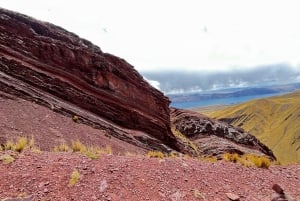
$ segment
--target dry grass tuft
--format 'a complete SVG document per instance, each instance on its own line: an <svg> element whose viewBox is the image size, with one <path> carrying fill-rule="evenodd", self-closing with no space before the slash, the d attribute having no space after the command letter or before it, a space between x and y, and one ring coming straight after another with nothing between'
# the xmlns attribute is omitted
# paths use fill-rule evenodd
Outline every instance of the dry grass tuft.
<svg viewBox="0 0 300 201"><path fill-rule="evenodd" d="M105 154L110 155L112 154L112 150L111 146L107 145L105 148L101 148L94 146L86 146L78 140L74 141L72 141L72 145L71 149L67 144L64 143L58 146L55 146L54 149L55 152L67 152L71 150L74 152L78 152L92 159L98 159L101 154Z"/></svg>
<svg viewBox="0 0 300 201"><path fill-rule="evenodd" d="M225 161L234 162L234 163L238 162L243 165L247 167L255 166L259 168L264 168L268 169L271 164L271 163L270 159L264 156L259 156L252 154L245 154L242 156L239 155L235 153L233 154L228 153L224 153L222 157Z"/></svg>
<svg viewBox="0 0 300 201"><path fill-rule="evenodd" d="M222 157L225 161L234 162L235 163L239 161L240 160L240 156L236 153L233 154L229 153L224 153L222 156Z"/></svg>
<svg viewBox="0 0 300 201"><path fill-rule="evenodd" d="M68 145L64 143L61 144L57 146L54 146L53 150L56 152L66 152L70 151L70 149Z"/></svg>
<svg viewBox="0 0 300 201"><path fill-rule="evenodd" d="M5 144L4 146L4 150L10 150L14 151L21 152L27 148L29 148L31 150L37 150L39 149L34 146L34 140L33 136L29 141L27 138L28 137L21 137L15 142L11 140L8 140Z"/></svg>
<svg viewBox="0 0 300 201"><path fill-rule="evenodd" d="M25 148L27 145L27 139L26 137L22 137L20 138L19 138L17 142L15 144L15 151L20 152L22 152Z"/></svg>
<svg viewBox="0 0 300 201"><path fill-rule="evenodd" d="M213 156L207 156L203 157L198 157L198 160L203 161L214 163L218 161L217 157Z"/></svg>
<svg viewBox="0 0 300 201"><path fill-rule="evenodd" d="M205 201L207 200L203 193L202 194L199 190L195 189L194 188L193 193L195 198L200 198Z"/></svg>
<svg viewBox="0 0 300 201"><path fill-rule="evenodd" d="M0 156L0 161L3 161L4 164L8 164L12 163L15 159L10 155L9 154L5 154L5 155Z"/></svg>
<svg viewBox="0 0 300 201"><path fill-rule="evenodd" d="M110 145L108 145L103 149L99 149L99 154L105 154L109 155L113 154L112 149Z"/></svg>
<svg viewBox="0 0 300 201"><path fill-rule="evenodd" d="M85 145L83 144L78 140L74 141L72 141L72 148L73 152L78 152L82 153L86 151L86 149L87 149Z"/></svg>
<svg viewBox="0 0 300 201"><path fill-rule="evenodd" d="M249 161L255 165L255 166L260 168L264 168L268 169L270 167L271 163L270 159L264 156L259 156L251 154L247 154L242 157L244 158L248 161Z"/></svg>
<svg viewBox="0 0 300 201"><path fill-rule="evenodd" d="M13 141L9 140L5 143L4 148L6 150L15 150L15 143Z"/></svg>
<svg viewBox="0 0 300 201"><path fill-rule="evenodd" d="M165 155L160 151L149 151L147 154L148 157L151 158L161 158L161 159L165 157Z"/></svg>
<svg viewBox="0 0 300 201"><path fill-rule="evenodd" d="M77 115L74 115L72 118L72 119L76 124L78 122L79 118Z"/></svg>
<svg viewBox="0 0 300 201"><path fill-rule="evenodd" d="M81 154L83 154L89 158L94 159L98 159L99 157L99 148L95 147L89 147Z"/></svg>
<svg viewBox="0 0 300 201"><path fill-rule="evenodd" d="M70 186L74 186L77 182L78 184L79 178L80 180L80 175L79 171L75 169L74 171L73 169L73 171L70 178L69 183Z"/></svg>

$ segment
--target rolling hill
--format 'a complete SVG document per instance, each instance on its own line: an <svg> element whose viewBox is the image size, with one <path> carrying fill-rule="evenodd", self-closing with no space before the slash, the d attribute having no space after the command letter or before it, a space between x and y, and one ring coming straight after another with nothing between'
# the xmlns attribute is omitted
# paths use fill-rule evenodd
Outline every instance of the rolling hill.
<svg viewBox="0 0 300 201"><path fill-rule="evenodd" d="M298 91L293 93L269 98L252 100L248 102L228 107L213 111L205 112L210 116L229 123L235 126L241 127L247 131L254 135L271 149L281 164L295 163L300 162L300 101L299 103L300 95L300 91Z"/></svg>

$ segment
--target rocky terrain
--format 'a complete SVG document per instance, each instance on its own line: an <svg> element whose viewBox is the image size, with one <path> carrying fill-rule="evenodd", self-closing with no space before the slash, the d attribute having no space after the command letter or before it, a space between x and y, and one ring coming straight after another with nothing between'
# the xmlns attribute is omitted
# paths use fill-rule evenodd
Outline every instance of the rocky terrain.
<svg viewBox="0 0 300 201"><path fill-rule="evenodd" d="M227 153L237 153L242 155L246 153L251 153L259 155L264 154L268 156L273 160L277 160L276 159L271 150L263 144L256 138L252 135L246 132L242 129L236 128L223 122L212 119L206 116L192 111L172 108L171 111L171 123L183 134L199 147L200 155L217 156L221 158L222 154Z"/></svg>
<svg viewBox="0 0 300 201"><path fill-rule="evenodd" d="M0 152L0 199L11 197L29 197L22 200L190 200L237 200L236 196L243 200L269 200L272 193L272 185L278 183L294 197L299 197L299 165L283 167L273 165L269 169L247 168L240 165L221 161L213 163L198 160L199 156L214 156L220 160L223 153L236 153L240 155L248 153L265 156L272 160L276 159L272 151L253 136L243 130L190 111L169 108L170 101L161 92L150 86L134 68L123 59L104 52L98 47L72 33L49 23L39 21L30 17L0 8L0 149L5 149ZM108 145L112 148L114 154L102 155L93 160L81 153L65 152L53 152L53 147L62 144L70 145L75 139L89 146L104 147ZM14 140L24 136L34 139L36 148L41 151L27 150L21 153L9 150L7 145L9 140ZM148 150L156 150L170 157L158 159L146 157ZM78 181L73 185L68 184L73 171L79 175Z"/></svg>
<svg viewBox="0 0 300 201"><path fill-rule="evenodd" d="M99 159L93 160L76 153L52 153L46 152L39 154L34 154L30 152L26 152L20 155L14 155L15 161L9 164L0 163L0 199L11 197L31 196L36 200L73 200L130 201L134 200L179 201L187 200L216 201L236 200L247 201L270 201L273 194L272 185L278 184L291 196L296 200L300 200L299 186L300 182L300 167L295 165L287 167L282 166L272 166L268 169L254 168L247 168L238 164L226 162L218 162L214 163L185 158L167 158L163 159L149 158L137 155L127 156L103 155ZM73 186L69 183L74 170L79 171L79 179ZM4 155L0 151L0 156Z"/></svg>

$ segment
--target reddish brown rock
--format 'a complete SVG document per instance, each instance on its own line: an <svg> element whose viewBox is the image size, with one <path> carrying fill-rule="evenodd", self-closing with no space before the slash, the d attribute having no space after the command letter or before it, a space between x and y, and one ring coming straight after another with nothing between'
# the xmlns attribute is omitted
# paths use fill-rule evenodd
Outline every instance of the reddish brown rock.
<svg viewBox="0 0 300 201"><path fill-rule="evenodd" d="M239 153L237 154L252 153L262 155L262 154L266 155L272 159L276 159L271 150L263 144L257 139L252 135L246 132L240 128L236 128L226 123L215 120L210 118L206 116L192 111L180 109L171 108L171 123L175 128L192 141L192 142L200 147L199 153L203 155L216 156L221 156L224 152L231 153Z"/></svg>
<svg viewBox="0 0 300 201"><path fill-rule="evenodd" d="M4 201L34 201L34 196L30 195L32 196L28 196L21 198L6 198L2 200Z"/></svg>
<svg viewBox="0 0 300 201"><path fill-rule="evenodd" d="M285 192L284 192L283 188L279 185L278 184L274 184L272 187L272 189L276 192L274 193L273 193L271 197L271 201L295 201L295 199L293 198Z"/></svg>
<svg viewBox="0 0 300 201"><path fill-rule="evenodd" d="M239 201L240 199L240 197L239 196L232 193L226 193L227 198L230 200L235 201Z"/></svg>
<svg viewBox="0 0 300 201"><path fill-rule="evenodd" d="M80 121L94 126L112 130L112 135L124 139L124 135L130 134L129 138L133 136L131 132L122 128L141 131L147 135L142 136L138 135L133 137L147 146L147 141L154 141L158 147L161 142L174 148L175 139L170 130L169 113L169 99L159 91L150 86L134 68L124 60L115 56L102 52L100 48L74 34L54 25L36 20L26 16L2 9L0 9L0 86L2 92L26 99L47 106L53 110L69 116L78 115ZM128 138L129 142L135 141Z"/></svg>
<svg viewBox="0 0 300 201"><path fill-rule="evenodd" d="M274 184L272 187L272 188L276 193L280 194L284 194L284 192L281 186L277 185L279 184Z"/></svg>

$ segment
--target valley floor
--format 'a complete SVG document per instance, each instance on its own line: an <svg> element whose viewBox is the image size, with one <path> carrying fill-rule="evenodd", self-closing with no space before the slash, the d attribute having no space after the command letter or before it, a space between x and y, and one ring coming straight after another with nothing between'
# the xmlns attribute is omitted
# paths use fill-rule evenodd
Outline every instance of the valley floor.
<svg viewBox="0 0 300 201"><path fill-rule="evenodd" d="M128 200L160 200L164 201L195 200L228 200L226 193L232 193L240 197L240 200L258 201L269 200L273 192L272 185L277 183L296 200L300 200L300 165L280 166L272 166L268 169L249 167L249 168L233 163L221 161L217 162L209 162L188 158L150 158L140 155L119 156L115 155L103 155L99 158L93 160L78 153L65 152L61 153L50 152L34 153L30 151L26 151L20 154L8 151L1 151L0 156L1 160L0 165L0 199L11 197L30 195L34 196L36 200ZM69 182L72 174L76 169L79 173L79 178L72 187ZM5 164L3 159L9 154L15 159L12 163Z"/></svg>

